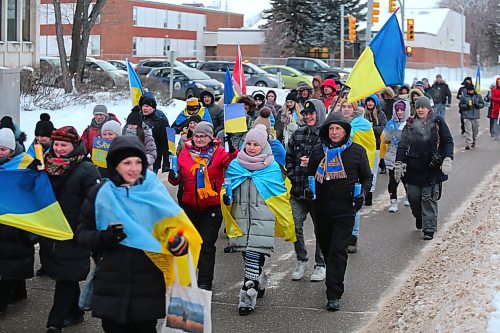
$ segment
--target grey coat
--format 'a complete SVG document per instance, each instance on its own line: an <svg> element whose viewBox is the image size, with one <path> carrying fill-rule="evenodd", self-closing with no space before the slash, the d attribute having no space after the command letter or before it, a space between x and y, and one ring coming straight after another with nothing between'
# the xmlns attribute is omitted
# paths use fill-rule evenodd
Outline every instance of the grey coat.
<svg viewBox="0 0 500 333"><path fill-rule="evenodd" d="M145 138L144 139L144 144L148 163L148 167L152 167L157 157L157 149L155 141L153 135L152 137L152 132L149 128L145 128L144 131Z"/></svg>
<svg viewBox="0 0 500 333"><path fill-rule="evenodd" d="M404 115L403 115L402 119L398 119L394 105L393 106L393 114L392 118L385 127L384 132L384 140L387 145L386 152L384 158L387 170L388 169L393 171L397 153L397 148L402 134L402 130L406 124L406 121L410 115L410 105L408 101L404 101L406 106Z"/></svg>
<svg viewBox="0 0 500 333"><path fill-rule="evenodd" d="M231 214L242 231L244 236L230 239L230 243L236 251L244 251L249 250L268 255L274 252L275 226L276 218L270 208L268 207L259 193L254 183L251 179L246 179L240 186L233 190L233 201Z"/></svg>
<svg viewBox="0 0 500 333"><path fill-rule="evenodd" d="M480 109L484 107L484 102L482 96L476 93L472 97L466 93L460 97L459 107L461 112L464 119L480 119Z"/></svg>

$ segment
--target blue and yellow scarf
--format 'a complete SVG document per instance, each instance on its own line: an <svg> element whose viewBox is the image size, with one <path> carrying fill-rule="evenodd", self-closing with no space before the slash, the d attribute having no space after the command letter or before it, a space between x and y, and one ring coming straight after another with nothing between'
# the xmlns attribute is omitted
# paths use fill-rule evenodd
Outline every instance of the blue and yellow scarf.
<svg viewBox="0 0 500 333"><path fill-rule="evenodd" d="M320 183L322 183L324 179L328 180L333 179L340 179L347 178L347 175L344 169L343 162L342 163L341 153L349 147L352 143L351 137L344 145L336 148L328 148L326 145L322 144L325 156L319 165L316 174L316 180Z"/></svg>
<svg viewBox="0 0 500 333"><path fill-rule="evenodd" d="M217 147L212 146L205 152L197 151L193 148L189 149L190 155L194 162L194 164L189 171L193 174L191 175L196 175L196 182L197 192L200 198L205 199L209 197L217 196L219 194L213 190L211 184L209 177L209 174L207 169L210 164L214 153Z"/></svg>

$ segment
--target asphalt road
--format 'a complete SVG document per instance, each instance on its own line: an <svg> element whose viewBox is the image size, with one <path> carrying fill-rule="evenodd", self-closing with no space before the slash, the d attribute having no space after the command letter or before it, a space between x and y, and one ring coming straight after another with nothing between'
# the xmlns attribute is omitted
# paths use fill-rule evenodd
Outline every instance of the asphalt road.
<svg viewBox="0 0 500 333"><path fill-rule="evenodd" d="M325 311L326 299L324 282L312 283L308 279L313 270L314 240L311 220L307 220L305 230L310 260L306 275L302 281L291 281L290 275L296 263L293 245L280 239L276 241L276 253L266 261L265 269L270 277L270 284L263 299L258 300L255 313L246 317L240 317L237 310L238 296L243 277L243 263L240 253L225 254L222 250L227 241L221 230L217 250L216 276L213 291L212 319L214 332L352 332L363 326L376 311L379 300L391 292L391 285L425 245L421 232L417 232L409 209L400 202L400 211L395 214L388 213L389 199L387 192L387 175L379 175L373 206L363 208L358 253L349 256L345 289L340 312L332 313ZM460 133L458 113L455 104L448 112L446 119L451 128L455 143L455 157L452 174L449 181L445 183L443 196L439 203L439 219L442 224L463 202L471 191L500 160L500 142L494 142L488 132L488 119L483 116L480 122L480 133L476 149L469 151L464 150L465 142ZM43 332L52 301L54 282L45 277L35 277L27 282L29 295L26 301L9 307L8 313L0 320L0 332ZM100 321L87 315L84 324L65 329L65 332L101 332Z"/></svg>

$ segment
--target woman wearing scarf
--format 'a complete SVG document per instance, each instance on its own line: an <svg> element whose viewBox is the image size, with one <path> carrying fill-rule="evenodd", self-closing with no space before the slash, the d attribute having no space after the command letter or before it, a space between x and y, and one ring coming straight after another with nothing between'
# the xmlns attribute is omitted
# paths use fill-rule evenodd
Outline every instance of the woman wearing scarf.
<svg viewBox="0 0 500 333"><path fill-rule="evenodd" d="M219 193L224 181L224 171L228 166L231 160L237 156L238 151L229 143L229 153L221 146L219 138L214 140L214 129L211 123L203 121L196 125L191 139L186 140L184 148L178 156L178 175L170 170L169 181L172 185L176 186L182 183L183 191L179 204L183 208L203 239L198 267L198 284L200 288L211 290L213 281L216 249L215 245L222 222L222 218Z"/></svg>
<svg viewBox="0 0 500 333"><path fill-rule="evenodd" d="M124 127L121 135L137 136L143 144L145 148L147 160L147 167L152 170L158 155L158 151L152 130L144 123L143 118L140 112L134 107L131 112L128 116Z"/></svg>
<svg viewBox="0 0 500 333"><path fill-rule="evenodd" d="M410 107L409 102L400 100L395 102L393 106L394 109L392 119L387 124L382 135L381 151L384 150L384 161L385 159L387 169L389 169L389 178L388 189L391 204L388 211L394 213L398 211L397 190L399 184L394 177L394 165L395 163L398 145L401 138L402 131L406 124L406 120L410 117ZM405 206L409 206L409 202L405 199Z"/></svg>
<svg viewBox="0 0 500 333"><path fill-rule="evenodd" d="M267 281L263 272L264 258L274 252L275 224L279 223L282 227L285 240L295 241L295 232L289 199L280 167L274 159L271 148L268 142L268 133L264 124L258 124L255 128L251 129L246 136L244 147L238 154L237 158L230 163L226 173L226 180L230 180L232 197L225 193L223 197L224 206L223 212L230 243L234 251L243 252L245 270L245 274L238 307L240 315L248 315L254 311L257 297L263 297ZM281 197L285 199L276 206L270 205L272 201ZM273 192L273 196L269 198L268 192ZM275 195L279 193L284 196Z"/></svg>
<svg viewBox="0 0 500 333"><path fill-rule="evenodd" d="M315 233L326 262L327 311L336 311L340 310L340 302L344 289L344 277L347 264L347 250L354 224L355 214L362 206L365 195L371 188L372 175L366 151L361 145L352 142L350 137L351 127L348 120L340 113L335 112L330 114L321 128L319 135L321 142L315 145L308 160L307 165L307 174L315 177L316 197L314 201L316 216L315 215L316 224ZM362 183L361 195L354 196L355 183ZM312 198L311 188L307 194Z"/></svg>
<svg viewBox="0 0 500 333"><path fill-rule="evenodd" d="M93 185L99 182L100 178L98 171L91 162L87 160L85 147L75 128L71 126L66 126L52 132L51 138L52 144L49 153L45 155L45 168L52 186L55 196L61 207L63 212L73 231L76 232L79 223L78 218L82 204ZM56 281L53 305L47 322L48 332L56 333L61 332L62 328L83 322L83 313L78 306L80 291L79 282L86 279L90 266L90 252L79 245L75 239L64 241L42 238L40 242L40 250L42 264L48 275Z"/></svg>
<svg viewBox="0 0 500 333"><path fill-rule="evenodd" d="M122 136L112 142L106 159L111 178L94 187L87 197L82 207L79 219L78 241L100 259L95 273L92 300L92 315L101 319L104 332L138 332L151 333L156 332L157 319L164 318L166 313L165 300L166 287L173 277L164 274L156 264L154 258L158 256L162 257L162 262L171 273L173 266L173 255L183 255L187 253L189 236L194 236L198 241L190 242L191 252L195 261L199 247L199 236L181 209L177 206L164 186L152 171L148 170L147 156L144 146L136 136ZM151 228L162 231L152 236ZM184 235L176 235L181 227L184 231ZM156 223L162 223L162 227L156 227ZM155 252L155 257L151 256L150 252ZM172 242L167 241L173 236ZM159 252L154 246L160 247ZM164 251L164 245L169 251ZM108 209L113 205L113 210Z"/></svg>

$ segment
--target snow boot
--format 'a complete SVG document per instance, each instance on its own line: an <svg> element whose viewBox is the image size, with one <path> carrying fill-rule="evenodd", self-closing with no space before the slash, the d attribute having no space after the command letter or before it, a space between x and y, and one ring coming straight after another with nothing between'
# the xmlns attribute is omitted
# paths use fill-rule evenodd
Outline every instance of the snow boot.
<svg viewBox="0 0 500 333"><path fill-rule="evenodd" d="M422 220L421 218L417 218L415 223L416 227L416 229L421 230L422 228Z"/></svg>
<svg viewBox="0 0 500 333"><path fill-rule="evenodd" d="M391 204L388 210L388 212L394 213L398 211L398 204L397 199L391 199Z"/></svg>
<svg viewBox="0 0 500 333"><path fill-rule="evenodd" d="M348 246L347 252L350 253L356 253L357 251L357 240L358 240L357 236L352 235L350 240Z"/></svg>
<svg viewBox="0 0 500 333"><path fill-rule="evenodd" d="M298 260L296 266L295 270L292 273L292 281L297 281L301 279L304 275L305 271L307 267L307 261L304 261Z"/></svg>
<svg viewBox="0 0 500 333"><path fill-rule="evenodd" d="M240 316L245 316L250 314L254 311L256 304L257 295L258 293L256 289L256 281L249 280L245 282L244 287L240 291L239 306L238 308Z"/></svg>
<svg viewBox="0 0 500 333"><path fill-rule="evenodd" d="M266 287L267 287L268 278L266 273L263 270L262 272L258 278L258 289L257 287L258 293L257 298L261 298L264 296Z"/></svg>

